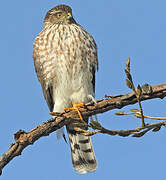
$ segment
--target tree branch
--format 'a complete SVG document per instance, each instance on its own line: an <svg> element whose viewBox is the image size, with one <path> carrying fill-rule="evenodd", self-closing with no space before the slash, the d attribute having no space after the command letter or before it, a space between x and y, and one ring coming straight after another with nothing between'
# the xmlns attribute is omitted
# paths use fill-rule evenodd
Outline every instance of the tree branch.
<svg viewBox="0 0 166 180"><path fill-rule="evenodd" d="M72 121L78 121L79 119L77 112L73 111L70 111L62 113L57 113L55 114L56 116L52 118L28 132L21 130L14 134L15 142L10 147L0 158L0 174L2 173L2 169L15 157L21 155L22 152L27 146L32 144L40 138L44 136L48 136L49 134L66 125ZM98 100L96 104L92 103L87 104L83 107L79 109L83 117L87 117L115 109L119 109L125 106L137 103L138 102L134 92L129 94L121 95L116 95L110 96L112 95L106 95L107 99ZM146 91L147 85L146 88L142 87L144 91L140 98L140 101L157 98L164 98L166 95L166 84L160 84L162 85L148 86L148 89L150 86L150 91ZM139 127L135 129L131 130L124 130L112 131L112 134L110 130L105 129L105 131L109 131L109 133L108 134L113 135L117 134L120 135L126 132L126 133L129 132L129 134L136 134L136 131L140 131L141 130L146 129L145 131L149 131L148 128L152 129L158 125L154 125L155 123L153 124L145 125L145 127ZM99 126L99 131L95 131L94 133L88 135L92 135L99 132L104 133L106 133ZM160 125L165 125L165 121L164 121L160 123ZM135 135L135 137L140 137L136 135Z"/></svg>

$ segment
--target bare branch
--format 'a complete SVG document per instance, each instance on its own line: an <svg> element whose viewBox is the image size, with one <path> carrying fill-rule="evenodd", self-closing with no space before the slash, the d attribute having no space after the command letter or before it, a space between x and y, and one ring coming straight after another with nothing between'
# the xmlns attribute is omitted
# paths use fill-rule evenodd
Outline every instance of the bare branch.
<svg viewBox="0 0 166 180"><path fill-rule="evenodd" d="M140 99L142 94L142 89L139 84L137 87L137 88L136 90L133 82L132 76L130 72L130 58L128 58L126 62L126 67L125 72L127 77L126 81L126 85L131 89L132 89L135 94L139 105L141 117L142 123L142 127L146 126L145 125L143 111Z"/></svg>
<svg viewBox="0 0 166 180"><path fill-rule="evenodd" d="M131 112L130 113L122 112L116 112L115 115L133 115L138 118L141 118L141 114L139 110L137 109L130 109ZM144 114L144 118L156 120L166 120L166 117L155 117L147 115Z"/></svg>
<svg viewBox="0 0 166 180"><path fill-rule="evenodd" d="M151 130L154 132L155 132L159 131L162 126L166 126L166 121L163 121L151 124L145 124L145 126L143 127L138 127L134 129L126 130L109 130L101 126L101 124L97 122L92 121L90 124L90 127L94 128L95 130L99 130L97 131L92 132L88 131L87 134L85 133L87 132L82 133L82 134L86 135L90 136L89 135L91 136L95 134L100 133L111 135L117 135L125 137L130 135L134 135L131 137L141 137L145 134ZM96 124L97 123L99 124Z"/></svg>
<svg viewBox="0 0 166 180"><path fill-rule="evenodd" d="M3 168L15 157L19 155L21 155L22 152L27 146L32 144L40 138L44 136L48 136L51 133L64 126L72 121L78 121L79 118L77 112L73 111L66 112L61 114L57 113L55 117L50 119L37 127L28 132L26 132L22 130L20 130L14 135L15 139L15 143L13 143L7 151L0 158L0 175L1 173ZM137 99L134 92L129 94L112 96L115 98L109 98L112 97L107 95L108 99L106 99L98 100L96 104L92 103L87 104L83 107L79 109L83 117L87 117L108 111L114 109L119 109L130 104L134 104L137 103ZM139 127L133 130L127 130L111 131L106 129L102 129L98 131L91 133L89 131L89 135L92 135L100 132L101 133L109 133L112 135L116 134L120 135L124 135L125 133L130 132L130 134L134 134L135 137L139 137L141 134L137 134L138 131L141 130L145 129L145 131L141 131L142 134L145 133L150 130L155 128L160 126L165 125L165 122L157 122L160 124L153 124L145 125L145 127ZM140 101L142 101L155 98L164 98L166 95L166 84L162 84L160 85L150 86L151 91L147 93L147 91L145 91L142 95L141 93Z"/></svg>

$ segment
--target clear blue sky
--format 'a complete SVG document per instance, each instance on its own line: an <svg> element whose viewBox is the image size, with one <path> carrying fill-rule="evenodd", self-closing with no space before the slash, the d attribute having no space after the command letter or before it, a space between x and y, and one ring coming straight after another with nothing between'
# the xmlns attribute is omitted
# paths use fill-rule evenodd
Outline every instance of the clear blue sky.
<svg viewBox="0 0 166 180"><path fill-rule="evenodd" d="M9 148L10 143L14 142L13 138L13 134L20 129L28 131L50 118L49 112L41 91L40 85L37 80L33 65L32 54L32 48L33 42L37 34L41 31L43 18L49 9L61 3L67 4L72 7L75 19L89 32L93 35L98 45L99 63L99 72L97 73L96 90L96 99L103 98L105 94L121 94L130 92L125 83L125 76L124 71L126 58L131 57L131 69L135 83L143 84L148 83L152 85L157 84L165 83L166 61L166 0L141 0L137 1L129 0L105 0L101 1L91 0L58 0L54 1L42 0L15 1L3 0L0 7L0 17L1 21L0 36L0 44L1 56L0 65L1 69L0 74L1 79L0 94L1 119L0 134L0 152L1 154ZM114 179L118 180L125 179L131 180L148 179L165 179L165 173L166 129L162 128L162 130L156 133L149 133L143 137L138 139L130 137L123 138L117 136L99 135L93 136L93 144L98 162L98 170L92 174L80 175L73 170L71 160L69 146L62 140L58 141L54 132L48 137L42 138L33 145L28 147L23 151L22 155L16 158L5 167L1 179L5 180L16 179L22 179L27 180L31 179L42 180L54 179L58 180L69 179L75 180L106 179ZM132 117L118 117L113 114L119 110L115 110L98 116L101 123L106 127L112 129L125 129L134 128L140 125L139 120ZM166 116L166 100L155 99L147 102L142 102L145 114L155 116ZM126 111L130 108L138 108L137 104L123 109Z"/></svg>

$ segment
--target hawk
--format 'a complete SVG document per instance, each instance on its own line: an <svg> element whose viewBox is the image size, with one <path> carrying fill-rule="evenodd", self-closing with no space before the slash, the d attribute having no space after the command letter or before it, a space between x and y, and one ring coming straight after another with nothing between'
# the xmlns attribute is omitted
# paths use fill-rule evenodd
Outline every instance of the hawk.
<svg viewBox="0 0 166 180"><path fill-rule="evenodd" d="M76 109L78 104L83 103L87 103L94 99L95 93L95 73L98 68L97 47L93 37L75 21L72 15L72 9L66 5L58 5L47 12L43 25L43 30L39 33L34 42L33 53L34 64L38 79L41 85L44 96L49 108L50 112L64 112L64 109L74 107ZM66 126L71 149L72 161L74 169L79 173L84 173L96 171L97 164L90 137L78 134L73 128L73 123ZM88 122L88 119L84 118L84 121Z"/></svg>

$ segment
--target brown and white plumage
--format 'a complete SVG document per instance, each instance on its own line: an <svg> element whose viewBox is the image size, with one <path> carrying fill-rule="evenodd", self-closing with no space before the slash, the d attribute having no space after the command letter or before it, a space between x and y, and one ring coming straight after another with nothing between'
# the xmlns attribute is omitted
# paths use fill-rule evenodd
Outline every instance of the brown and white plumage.
<svg viewBox="0 0 166 180"><path fill-rule="evenodd" d="M90 97L94 97L95 79L95 72L97 68L98 64L97 55L97 48L94 40L91 35L84 30L81 26L76 23L72 16L72 11L70 7L65 5L60 5L55 7L48 11L45 18L44 23L44 28L35 39L34 44L33 54L35 69L39 80L41 84L44 96L51 112L63 112L65 108L70 108L73 104L86 103L91 101ZM67 127L67 129L71 150L73 166L75 170L81 173L92 172L97 168L97 164L95 156L93 150L90 137L83 136L75 132L72 128L72 124Z"/></svg>

